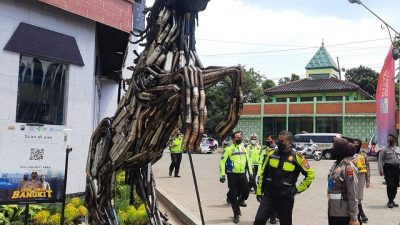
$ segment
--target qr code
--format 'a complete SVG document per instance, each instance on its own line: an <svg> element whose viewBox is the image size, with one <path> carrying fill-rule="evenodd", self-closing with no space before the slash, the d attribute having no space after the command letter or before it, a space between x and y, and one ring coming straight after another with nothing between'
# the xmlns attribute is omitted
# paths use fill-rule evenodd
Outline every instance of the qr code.
<svg viewBox="0 0 400 225"><path fill-rule="evenodd" d="M31 148L30 151L30 155L29 160L43 160L44 153L44 149L42 148Z"/></svg>

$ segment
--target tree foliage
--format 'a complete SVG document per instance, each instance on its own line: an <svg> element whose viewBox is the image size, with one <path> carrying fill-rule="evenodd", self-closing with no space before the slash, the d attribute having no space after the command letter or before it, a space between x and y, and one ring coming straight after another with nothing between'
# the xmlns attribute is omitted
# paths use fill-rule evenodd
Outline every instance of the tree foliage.
<svg viewBox="0 0 400 225"><path fill-rule="evenodd" d="M279 79L278 84L279 85L285 84L293 81L300 80L300 76L296 74L292 73L290 77L284 77Z"/></svg>
<svg viewBox="0 0 400 225"><path fill-rule="evenodd" d="M375 96L377 83L379 75L379 73L367 67L361 65L357 68L352 68L348 70L346 70L345 79L347 81L357 84L362 89L372 96Z"/></svg>
<svg viewBox="0 0 400 225"><path fill-rule="evenodd" d="M215 128L220 121L224 119L226 114L227 114L230 101L230 92L232 89L232 85L229 78L227 78L216 85L206 90L207 99L206 97L207 115L207 121L205 127L205 133L210 135L216 137L215 132ZM252 68L247 69L245 68L244 78L244 82L242 87L243 91L244 101L246 103L253 103L260 102L263 96L264 87L268 87L272 85L270 80L265 80L264 76Z"/></svg>
<svg viewBox="0 0 400 225"><path fill-rule="evenodd" d="M269 88L276 87L276 85L273 80L267 79L262 83L262 89L265 90Z"/></svg>

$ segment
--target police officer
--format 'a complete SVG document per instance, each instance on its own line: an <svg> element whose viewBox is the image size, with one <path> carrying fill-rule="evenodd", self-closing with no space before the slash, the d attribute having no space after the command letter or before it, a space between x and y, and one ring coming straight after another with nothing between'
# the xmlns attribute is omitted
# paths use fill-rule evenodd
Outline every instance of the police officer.
<svg viewBox="0 0 400 225"><path fill-rule="evenodd" d="M259 169L262 165L262 163L264 158L267 154L269 152L273 150L277 150L278 149L276 143L276 136L272 134L268 134L265 139L265 148L262 153L263 155L260 163L259 164ZM270 223L273 224L277 224L278 220L279 221L276 216L276 215L275 211L270 217ZM259 171L261 170L260 168Z"/></svg>
<svg viewBox="0 0 400 225"><path fill-rule="evenodd" d="M400 167L399 169L400 163L400 149L394 145L397 141L397 139L394 135L390 134L388 138L388 146L381 150L380 151L378 161L378 166L380 175L384 176L387 187L387 192L388 200L387 207L389 208L398 207L399 205L394 202L397 192L397 188L399 185Z"/></svg>
<svg viewBox="0 0 400 225"><path fill-rule="evenodd" d="M292 225L292 213L294 202L294 197L297 193L301 193L309 187L314 178L314 172L305 158L299 154L292 148L293 136L289 131L283 131L279 134L277 143L278 149L274 150L268 152L260 169L258 178L257 199L260 203L255 219L254 225L264 225L275 211L279 216L281 225ZM300 172L305 176L304 180L296 187L296 183Z"/></svg>
<svg viewBox="0 0 400 225"><path fill-rule="evenodd" d="M171 157L171 163L169 169L169 176L172 176L173 171L174 173L174 177L180 177L179 172L181 162L182 158L182 135L180 131L178 129L176 136L172 141L169 147L170 147Z"/></svg>
<svg viewBox="0 0 400 225"><path fill-rule="evenodd" d="M353 161L358 170L357 175L358 182L357 193L358 204L359 214L359 220L362 222L367 222L369 218L365 215L361 202L363 199L363 194L364 186L369 189L370 185L370 167L368 157L365 152L361 151L361 145L362 143L360 139L355 139L353 142L354 146L355 144L356 150L355 161Z"/></svg>
<svg viewBox="0 0 400 225"><path fill-rule="evenodd" d="M266 145L267 152L272 150L276 150L277 149L276 142L276 136L272 134L268 134L266 137L265 141Z"/></svg>
<svg viewBox="0 0 400 225"><path fill-rule="evenodd" d="M244 200L248 198L249 194L249 186L246 174L247 169L251 180L253 180L253 173L251 164L250 159L242 142L241 132L238 131L232 134L231 137L233 142L230 146L226 147L220 161L220 182L225 183L225 173L228 177L228 189L229 187L228 195L229 201L230 201L234 216L233 222L238 224L239 220L239 216L241 215L240 206L246 207Z"/></svg>
<svg viewBox="0 0 400 225"><path fill-rule="evenodd" d="M254 174L256 175L258 171L258 166L261 161L262 163L263 151L260 145L258 144L257 137L255 134L252 134L250 138L250 144L246 146L246 151L249 156L252 165L253 173ZM250 191L252 187L256 192L257 186L256 181L252 182L249 182Z"/></svg>
<svg viewBox="0 0 400 225"><path fill-rule="evenodd" d="M330 171L328 178L328 217L329 225L359 225L358 218L357 182L357 169L352 162L354 154L356 153L356 149L354 145L345 139L341 138L334 138L334 148L332 152L333 156L336 160Z"/></svg>

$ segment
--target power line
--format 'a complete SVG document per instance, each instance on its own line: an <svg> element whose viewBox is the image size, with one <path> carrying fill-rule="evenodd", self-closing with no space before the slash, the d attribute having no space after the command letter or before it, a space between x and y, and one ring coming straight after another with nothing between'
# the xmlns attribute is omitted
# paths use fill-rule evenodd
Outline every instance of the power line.
<svg viewBox="0 0 400 225"><path fill-rule="evenodd" d="M307 47L292 48L284 49L279 49L262 51L258 51L238 52L225 53L207 54L202 54L199 56L209 57L228 56L239 55L243 55L262 54L270 53L281 52L300 51L303 50L319 48L320 46L312 46ZM379 39L375 39L359 41L350 42L333 44L329 45L325 45L325 46L330 47L340 46L354 44L364 43L378 41L383 40L385 39L381 38ZM366 48L362 48L364 49L368 48L367 46ZM377 48L375 47L370 47L373 48Z"/></svg>
<svg viewBox="0 0 400 225"><path fill-rule="evenodd" d="M199 38L198 40L208 41L213 42L227 43L236 44L253 45L262 45L275 46L279 46L296 47L313 47L315 46L305 45L296 45L278 44L272 43L254 42L236 41L225 40L213 39L207 39Z"/></svg>
<svg viewBox="0 0 400 225"><path fill-rule="evenodd" d="M302 48L282 49L273 50L261 51L237 52L235 53L227 53L207 54L203 54L205 55L200 54L201 57L214 57L235 56L250 56L254 55L271 53L286 52L300 51L304 50L315 49L315 47L312 48L306 47ZM384 48L388 46L373 46L371 47L356 47L349 49L343 49L333 50L329 52L345 52L358 51L362 51L371 49L375 49ZM310 52L304 52L300 54L312 54L313 52L308 51ZM284 56L281 54L279 55L269 55L272 56Z"/></svg>
<svg viewBox="0 0 400 225"><path fill-rule="evenodd" d="M294 51L310 49L314 49L317 47L303 47L301 48L281 49L276 50L258 51L240 52L225 53L209 54L199 55L202 56L226 56L239 55L243 55L260 54L268 53L281 52Z"/></svg>
<svg viewBox="0 0 400 225"><path fill-rule="evenodd" d="M259 45L278 46L297 47L314 47L316 46L306 45L296 45L282 44L272 43L256 42L236 41L227 40L215 39L200 38L197 40L201 40L213 42L228 43L235 44L254 45ZM359 41L350 42L346 43L342 43L326 45L327 46L331 46L344 45L361 43L370 42L376 41L387 40L387 38L380 38L378 39L374 39Z"/></svg>

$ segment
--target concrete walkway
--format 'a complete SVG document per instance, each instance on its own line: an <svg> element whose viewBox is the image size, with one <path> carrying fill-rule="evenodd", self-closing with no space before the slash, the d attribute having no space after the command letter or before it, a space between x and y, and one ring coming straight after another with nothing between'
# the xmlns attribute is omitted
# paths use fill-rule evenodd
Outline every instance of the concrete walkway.
<svg viewBox="0 0 400 225"><path fill-rule="evenodd" d="M214 153L206 155L192 155L193 157L203 210L205 220L205 224L232 224L233 215L231 208L226 202L227 183L223 184L219 182L219 165L220 153ZM167 151L161 160L153 166L158 191L175 205L174 212L178 214L185 214L192 222L185 222L182 224L201 224L197 201L187 153L183 155L181 167L180 178L168 177L168 169L170 162L170 157ZM333 161L323 160L318 162L312 161L309 162L317 174L315 180L309 189L296 197L293 218L293 225L322 225L327 224L327 200L326 193L327 183L326 178ZM383 178L378 175L376 162L371 162L372 176L372 186L364 192L364 210L369 218L368 224L373 225L399 225L400 219L400 208L387 209L386 205L387 201L386 192L386 186L382 184ZM242 213L239 224L253 224L254 218L259 204L256 200L253 192L247 201L248 207L241 209ZM400 203L400 192L396 200ZM301 173L299 178L302 179Z"/></svg>

